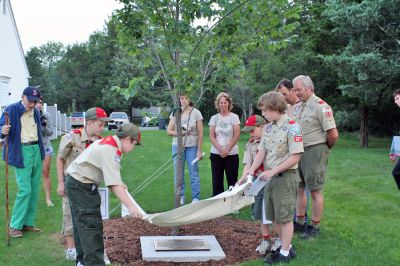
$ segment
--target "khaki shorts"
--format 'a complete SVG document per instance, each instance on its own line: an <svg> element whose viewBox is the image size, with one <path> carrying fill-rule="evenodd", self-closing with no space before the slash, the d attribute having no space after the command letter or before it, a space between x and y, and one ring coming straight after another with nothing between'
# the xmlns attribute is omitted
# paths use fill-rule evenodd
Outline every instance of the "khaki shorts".
<svg viewBox="0 0 400 266"><path fill-rule="evenodd" d="M304 148L304 152L301 158L299 165L300 175L301 181L299 185L302 187L306 187L309 191L315 191L320 190L323 188L325 181L329 154L330 152L325 142L308 147Z"/></svg>
<svg viewBox="0 0 400 266"><path fill-rule="evenodd" d="M62 228L62 232L63 236L73 236L73 229L72 218L69 200L67 196L66 195L63 197L62 206L63 215Z"/></svg>
<svg viewBox="0 0 400 266"><path fill-rule="evenodd" d="M287 171L276 176L272 177L271 181L267 183L264 189L264 195L266 211L266 218L279 224L283 224L288 222L293 221L294 216L294 212L296 205L297 192L298 186L300 180L299 175L297 170L287 170Z"/></svg>

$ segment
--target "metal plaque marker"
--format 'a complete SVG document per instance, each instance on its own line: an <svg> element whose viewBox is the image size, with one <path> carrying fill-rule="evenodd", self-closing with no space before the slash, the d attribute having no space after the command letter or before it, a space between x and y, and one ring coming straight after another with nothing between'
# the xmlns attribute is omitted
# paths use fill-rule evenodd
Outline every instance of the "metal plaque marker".
<svg viewBox="0 0 400 266"><path fill-rule="evenodd" d="M208 246L206 241L202 239L165 239L161 240L159 239L155 239L154 242L154 247L156 251L184 251L205 250L210 250L209 246Z"/></svg>

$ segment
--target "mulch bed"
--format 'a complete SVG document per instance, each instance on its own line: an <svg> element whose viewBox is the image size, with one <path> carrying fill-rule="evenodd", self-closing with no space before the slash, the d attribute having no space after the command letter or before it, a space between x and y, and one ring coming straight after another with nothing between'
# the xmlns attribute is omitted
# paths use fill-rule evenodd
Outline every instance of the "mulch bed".
<svg viewBox="0 0 400 266"><path fill-rule="evenodd" d="M254 251L259 243L260 229L259 223L241 220L228 217L223 217L217 219L180 227L179 235L183 236L188 235L214 235L218 241L226 255L225 260L196 263L196 265L232 265L259 258L261 256ZM144 262L141 255L140 236L168 236L171 232L171 227L160 227L137 219L125 218L119 218L104 221L104 237L105 246L108 256L113 263L117 263L131 265L158 265L162 266L166 265L193 265L193 262L189 263L153 262Z"/></svg>

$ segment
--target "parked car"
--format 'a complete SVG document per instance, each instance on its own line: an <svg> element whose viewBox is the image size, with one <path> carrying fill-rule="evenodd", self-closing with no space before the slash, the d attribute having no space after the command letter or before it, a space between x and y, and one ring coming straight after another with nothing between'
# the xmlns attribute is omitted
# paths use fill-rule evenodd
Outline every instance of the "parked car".
<svg viewBox="0 0 400 266"><path fill-rule="evenodd" d="M71 128L77 128L84 127L85 120L84 117L84 112L75 112L70 116Z"/></svg>
<svg viewBox="0 0 400 266"><path fill-rule="evenodd" d="M124 112L112 112L110 115L110 117L113 121L108 122L108 130L115 129L120 125L122 125L130 122L129 119L128 115Z"/></svg>

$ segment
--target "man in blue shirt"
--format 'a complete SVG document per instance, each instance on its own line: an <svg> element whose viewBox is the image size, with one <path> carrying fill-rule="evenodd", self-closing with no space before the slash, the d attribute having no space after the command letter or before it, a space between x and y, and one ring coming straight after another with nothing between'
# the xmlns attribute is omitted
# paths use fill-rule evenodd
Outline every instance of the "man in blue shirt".
<svg viewBox="0 0 400 266"><path fill-rule="evenodd" d="M23 236L23 232L41 232L41 229L34 227L35 223L38 198L39 194L40 180L42 168L42 161L44 157L44 150L43 143L40 131L40 115L39 110L35 108L35 104L39 101L40 95L39 89L35 87L28 87L23 91L22 100L12 104L7 107L0 120L1 138L8 136L7 140L8 154L8 163L15 167L18 191L14 206L12 213L9 231L10 236L15 238ZM5 114L7 111L9 118L9 125L6 125ZM5 149L6 145L4 145L3 152L3 160L5 160Z"/></svg>

